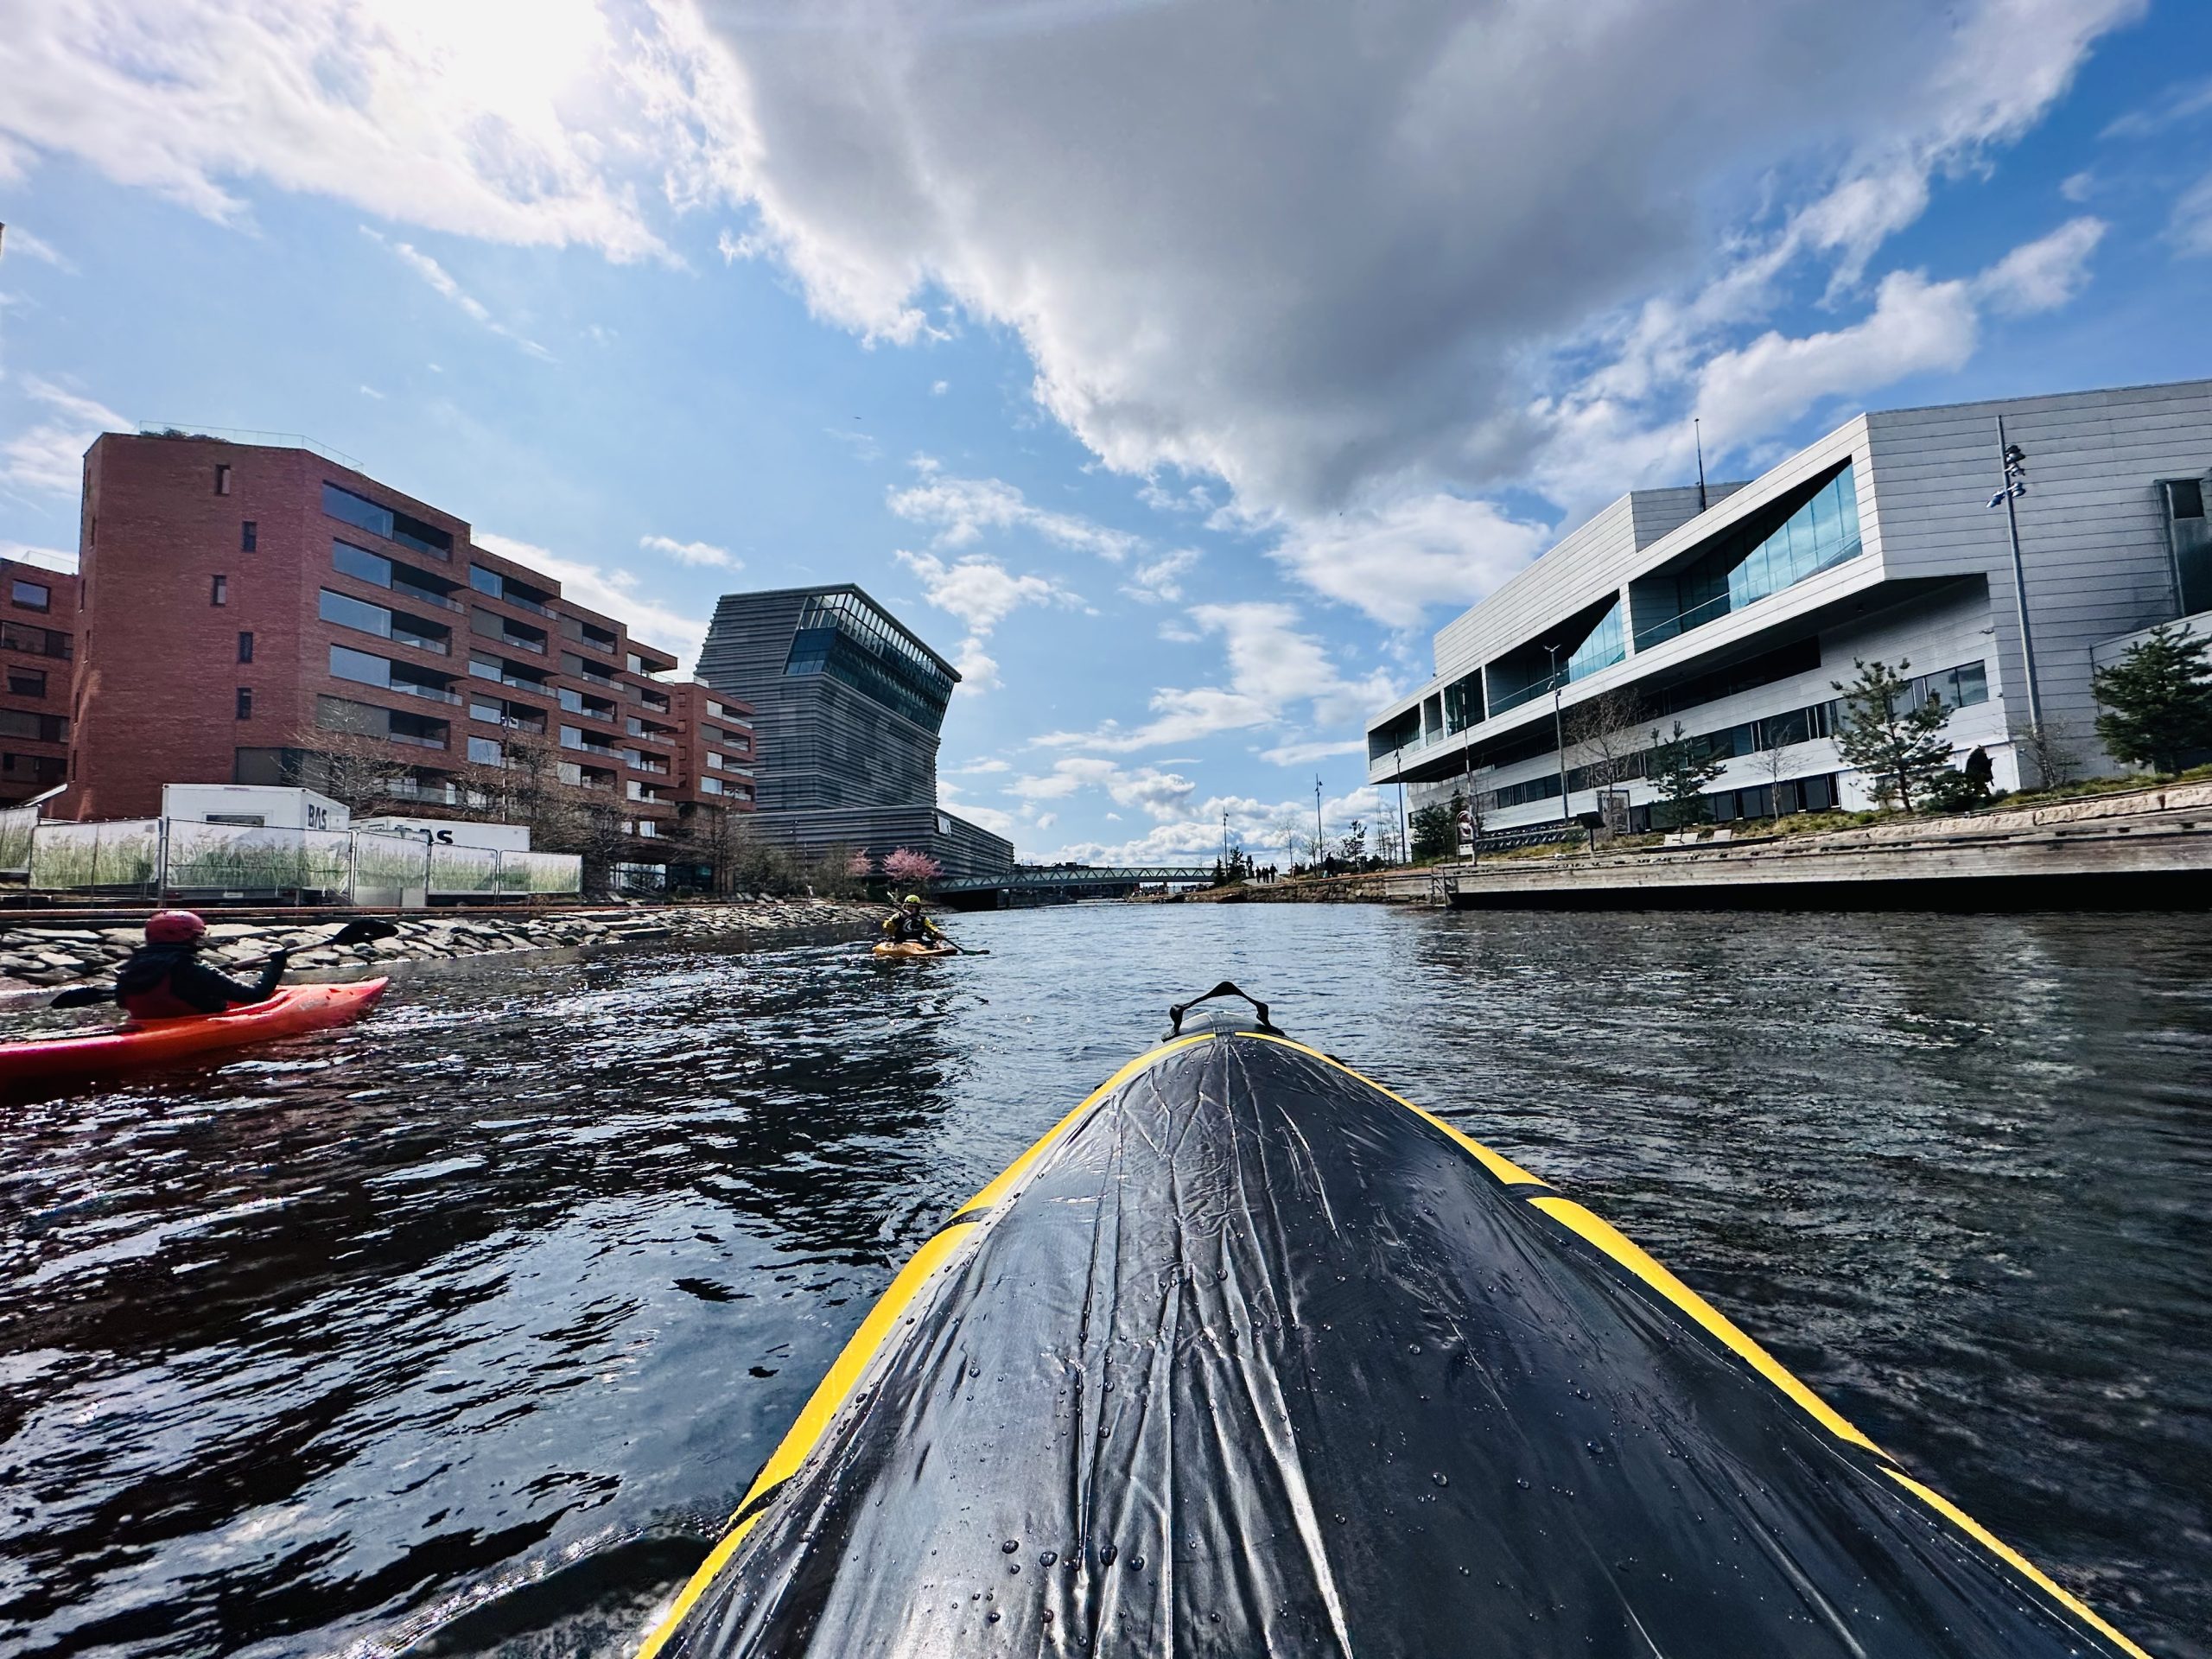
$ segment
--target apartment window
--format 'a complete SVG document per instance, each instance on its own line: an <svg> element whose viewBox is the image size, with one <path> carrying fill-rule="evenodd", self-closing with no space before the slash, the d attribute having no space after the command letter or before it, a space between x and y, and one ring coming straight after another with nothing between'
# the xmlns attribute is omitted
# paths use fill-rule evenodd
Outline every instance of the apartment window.
<svg viewBox="0 0 2212 1659"><path fill-rule="evenodd" d="M504 749L498 741L471 735L467 740L467 758L472 763L493 766L504 766Z"/></svg>
<svg viewBox="0 0 2212 1659"><path fill-rule="evenodd" d="M10 665L7 671L7 685L9 692L13 696L43 698L47 694L48 677L44 671L22 669Z"/></svg>
<svg viewBox="0 0 2212 1659"><path fill-rule="evenodd" d="M725 758L720 753L709 752L706 755L706 765L710 768L720 770L725 766Z"/></svg>
<svg viewBox="0 0 2212 1659"><path fill-rule="evenodd" d="M251 664L254 659L254 634L248 631L241 631L238 636L238 662L241 664Z"/></svg>
<svg viewBox="0 0 2212 1659"><path fill-rule="evenodd" d="M242 551L251 552L257 550L257 521L242 520L240 547Z"/></svg>
<svg viewBox="0 0 2212 1659"><path fill-rule="evenodd" d="M451 557L452 537L448 532L326 482L321 495L324 513L444 561Z"/></svg>
<svg viewBox="0 0 2212 1659"><path fill-rule="evenodd" d="M240 687L236 690L236 719L242 721L251 719L252 712L252 693L250 688Z"/></svg>
<svg viewBox="0 0 2212 1659"><path fill-rule="evenodd" d="M218 464L214 469L214 493L222 496L230 495L232 489L232 467L226 464Z"/></svg>
<svg viewBox="0 0 2212 1659"><path fill-rule="evenodd" d="M698 782L698 788L702 794L719 795L724 793L724 785L721 779L714 778L702 778Z"/></svg>
<svg viewBox="0 0 2212 1659"><path fill-rule="evenodd" d="M642 674L647 671L643 658L636 653L627 653L626 658L627 669L630 672Z"/></svg>
<svg viewBox="0 0 2212 1659"><path fill-rule="evenodd" d="M226 575L218 575L212 577L210 606L223 607L227 604L227 583Z"/></svg>
<svg viewBox="0 0 2212 1659"><path fill-rule="evenodd" d="M566 762L556 762L556 778L561 784L571 786L582 786L583 780L582 768L579 764Z"/></svg>
<svg viewBox="0 0 2212 1659"><path fill-rule="evenodd" d="M501 576L496 573L472 564L469 568L468 575L471 587L480 592L496 598L504 597L505 585Z"/></svg>
<svg viewBox="0 0 2212 1659"><path fill-rule="evenodd" d="M332 677L378 686L389 686L391 682L391 664L388 659L334 644L329 648L329 671Z"/></svg>
<svg viewBox="0 0 2212 1659"><path fill-rule="evenodd" d="M18 607L41 612L51 610L51 589L47 586L29 581L16 580L11 585L11 601Z"/></svg>

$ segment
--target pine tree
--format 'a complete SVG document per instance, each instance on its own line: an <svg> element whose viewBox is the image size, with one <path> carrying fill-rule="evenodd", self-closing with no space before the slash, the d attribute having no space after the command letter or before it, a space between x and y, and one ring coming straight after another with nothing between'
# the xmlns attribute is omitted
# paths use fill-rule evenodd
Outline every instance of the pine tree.
<svg viewBox="0 0 2212 1659"><path fill-rule="evenodd" d="M1457 849L1458 820L1461 802L1456 793L1451 804L1433 803L1416 810L1411 816L1414 858L1418 859L1447 856Z"/></svg>
<svg viewBox="0 0 2212 1659"><path fill-rule="evenodd" d="M1844 715L1835 741L1842 760L1872 780L1877 803L1910 810L1941 782L1937 774L1949 771L1950 746L1944 731L1951 711L1934 695L1916 703L1911 699L1908 661L1901 659L1894 670L1882 661L1855 660L1859 677L1852 683L1831 682L1843 696Z"/></svg>
<svg viewBox="0 0 2212 1659"><path fill-rule="evenodd" d="M1703 740L1688 734L1681 721L1676 720L1668 738L1662 740L1656 728L1649 733L1652 747L1646 759L1647 775L1661 796L1654 816L1664 819L1662 828L1678 829L1686 824L1703 822L1707 815L1703 790L1726 766L1724 758L1709 753Z"/></svg>
<svg viewBox="0 0 2212 1659"><path fill-rule="evenodd" d="M2094 674L2094 696L2107 710L2096 718L2096 731L2104 746L2118 759L2167 774L2180 771L2184 753L2212 747L2212 640L2162 626L2126 652L2117 664Z"/></svg>

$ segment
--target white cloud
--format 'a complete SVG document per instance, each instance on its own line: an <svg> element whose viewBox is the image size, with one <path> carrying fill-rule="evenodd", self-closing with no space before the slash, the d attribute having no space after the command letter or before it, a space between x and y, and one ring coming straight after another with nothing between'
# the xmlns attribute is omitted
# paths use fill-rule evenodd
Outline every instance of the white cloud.
<svg viewBox="0 0 2212 1659"><path fill-rule="evenodd" d="M2088 258L2108 229L2104 220L2086 216L2076 218L2043 238L2018 247L1976 279L1975 292L1991 309L2001 315L2021 315L2056 309L2070 302L2087 283Z"/></svg>
<svg viewBox="0 0 2212 1659"><path fill-rule="evenodd" d="M404 241L389 242L380 233L367 226L360 227L365 236L391 249L396 257L434 290L486 330L515 343L526 352L543 360L552 360L552 354L546 347L518 334L496 318L484 304L469 293L433 257Z"/></svg>
<svg viewBox="0 0 2212 1659"><path fill-rule="evenodd" d="M943 378L933 381L930 388L930 394L933 397L943 397L950 389L949 382Z"/></svg>
<svg viewBox="0 0 2212 1659"><path fill-rule="evenodd" d="M390 224L519 245L594 246L614 259L674 258L656 215L715 213L723 258L774 260L815 313L876 342L938 338L966 319L1007 328L1030 356L1036 402L1162 511L1198 510L1153 482L1168 472L1221 487L1216 522L1274 529L1293 575L1334 597L1407 616L1421 601L1363 588L1297 552L1331 541L1340 509L1413 557L1420 589L1458 604L1509 551L1522 512L1478 525L1478 493L1533 486L1567 506L1685 467L1687 414L1708 391L1726 400L1707 434L1740 452L1819 397L1963 360L1986 296L1916 272L1861 287L1882 248L1926 211L1932 180L1983 167L2052 107L2104 33L2141 15L2145 0L1926 0L1591 1L1580 7L1415 0L1382 9L1014 5L975 1L824 9L798 27L772 10L691 0L53 0L25 10L0 43L0 175L60 155L226 221L247 217L240 181L340 199ZM929 477L892 503L954 550L1002 529L1126 560L1142 539L1035 505L1001 480ZM1807 280L1838 310L1836 325L1793 341L1767 321ZM1700 369L1708 357L1738 371L1770 364L1789 384L1769 396ZM480 302L419 251L417 271L464 310ZM2183 247L2212 242L2195 194L2173 225ZM2194 81L2158 106L2164 121L2200 99Z"/></svg>
<svg viewBox="0 0 2212 1659"><path fill-rule="evenodd" d="M625 624L635 637L678 654L677 677L688 675L707 631L706 620L672 610L640 592L638 575L623 567L610 568L561 556L547 550L516 539L478 531L474 540L491 552L524 564L550 577L560 584L563 595Z"/></svg>
<svg viewBox="0 0 2212 1659"><path fill-rule="evenodd" d="M2152 137L2171 128L2212 112L2212 78L2204 78L2171 85L2150 105L2117 118L2100 133L2101 139Z"/></svg>
<svg viewBox="0 0 2212 1659"><path fill-rule="evenodd" d="M1110 467L1148 479L1165 468L1225 480L1240 506L1262 518L1305 523L1352 500L1459 492L1520 478L1541 433L1513 432L1542 383L1546 345L1575 341L1600 317L1718 264L1747 269L1714 297L1709 327L1756 321L1784 266L1808 257L1827 262L1832 299L1848 299L1878 249L1926 209L1932 177L1973 166L2042 117L2104 32L2140 13L2143 0L1872 0L1846 10L1810 0L1725 9L1703 0L1598 0L1580 7L1415 2L1384 9L1116 9L1110 29L1049 7L982 21L956 7L864 11L865 22L769 29L733 14L721 31L740 60L750 152L739 181L758 214L753 242L794 272L817 312L874 338L912 338L918 305L936 294L1020 334L1036 367L1036 397ZM1758 222L1778 189L1789 229L1778 243L1738 244L1731 225ZM1694 386L1681 363L1652 385L1677 405Z"/></svg>
<svg viewBox="0 0 2212 1659"><path fill-rule="evenodd" d="M688 49L665 30L613 29L594 0L53 0L13 10L0 51L0 136L22 166L25 153L72 155L115 182L151 189L215 219L242 222L248 210L232 184L247 179L349 202L393 222L519 245L595 246L616 260L667 255L664 243L641 217L633 185L613 165L658 126L691 120L691 110L653 106L630 92L653 59Z"/></svg>
<svg viewBox="0 0 2212 1659"><path fill-rule="evenodd" d="M984 774L1005 772L1012 769L1010 764L1006 760L993 757L944 769L951 772L965 774Z"/></svg>
<svg viewBox="0 0 2212 1659"><path fill-rule="evenodd" d="M1223 732L1281 725L1302 705L1313 725L1325 728L1361 720L1367 709L1395 696L1395 682L1382 670L1354 681L1344 677L1318 639L1303 631L1295 608L1275 601L1198 605L1187 613L1193 625L1225 643L1229 684L1159 690L1148 700L1153 719L1131 729L1110 721L1088 733L1052 732L1034 740L1039 746L1116 753L1160 747Z"/></svg>
<svg viewBox="0 0 2212 1659"><path fill-rule="evenodd" d="M1180 549L1140 560L1133 569L1130 581L1123 586L1121 592L1144 603L1167 603L1180 600L1184 594L1179 579L1198 563L1201 556L1197 550Z"/></svg>
<svg viewBox="0 0 2212 1659"><path fill-rule="evenodd" d="M641 550L662 553L687 566L720 569L734 571L743 569L743 562L732 555L727 549L701 541L680 542L664 535L650 534L639 537Z"/></svg>
<svg viewBox="0 0 2212 1659"><path fill-rule="evenodd" d="M1027 530L1059 545L1117 561L1142 544L1141 538L1077 516L1040 508L1028 502L1020 488L998 479L967 479L944 475L925 459L916 463L923 481L906 489L891 491L886 505L899 518L935 529L933 544L942 549L971 546L988 530Z"/></svg>
<svg viewBox="0 0 2212 1659"><path fill-rule="evenodd" d="M2212 255L2212 173L2207 174L2177 199L2168 224L2166 235L2183 253L2194 255Z"/></svg>
<svg viewBox="0 0 2212 1659"><path fill-rule="evenodd" d="M0 559L33 565L64 573L75 573L79 568L79 556L75 551L46 548L0 537Z"/></svg>
<svg viewBox="0 0 2212 1659"><path fill-rule="evenodd" d="M385 393L365 384L362 384L357 388L360 394L376 401L384 401L385 397Z"/></svg>
<svg viewBox="0 0 2212 1659"><path fill-rule="evenodd" d="M1719 353L1707 360L1699 378L1698 407L1715 427L1730 434L1762 433L1802 414L1824 397L1886 385L1913 372L1960 366L1972 353L1979 323L1969 286L1963 282L1931 283L1916 272L1891 273L1880 284L1875 310L1860 321L1842 328L1794 338L1771 331L1738 350Z"/></svg>
<svg viewBox="0 0 2212 1659"><path fill-rule="evenodd" d="M1465 606L1483 596L1544 549L1551 537L1547 526L1511 518L1491 503L1434 493L1300 522L1287 532L1270 555L1306 585L1392 627L1414 627L1432 605Z"/></svg>
<svg viewBox="0 0 2212 1659"><path fill-rule="evenodd" d="M1288 838L1298 838L1300 855L1314 824L1314 803L1310 794L1303 799L1268 803L1250 797L1214 797L1198 803L1182 816L1159 822L1143 835L1118 842L1077 842L1037 855L1040 859L1115 865L1163 864L1205 867L1219 856L1223 834L1222 814L1227 812L1230 841L1263 861L1288 862ZM1375 825L1384 821L1395 824L1395 798L1369 786L1324 801L1324 834L1334 840L1357 819L1367 825L1371 847Z"/></svg>
<svg viewBox="0 0 2212 1659"><path fill-rule="evenodd" d="M899 550L893 556L919 576L927 602L960 619L968 630L954 660L963 677L961 690L976 691L998 686L998 663L988 654L982 643L1007 615L1024 605L1074 606L1082 603L1078 595L1047 578L1033 575L1014 575L994 561L978 556L963 557L950 565L933 556Z"/></svg>
<svg viewBox="0 0 2212 1659"><path fill-rule="evenodd" d="M1192 779L1150 766L1127 770L1114 761L1097 756L1068 756L1057 760L1046 773L1023 777L1005 786L1005 793L1028 801L1067 799L1084 789L1101 790L1118 805L1136 808L1156 820L1166 820L1185 810L1197 787Z"/></svg>
<svg viewBox="0 0 2212 1659"><path fill-rule="evenodd" d="M7 254L35 258L65 272L74 273L77 268L60 251L18 224L9 224L0 239L0 247Z"/></svg>
<svg viewBox="0 0 2212 1659"><path fill-rule="evenodd" d="M1260 758L1273 764L1300 766L1337 756L1364 753L1366 744L1363 739L1355 738L1347 740L1326 740L1287 743L1260 751Z"/></svg>
<svg viewBox="0 0 2212 1659"><path fill-rule="evenodd" d="M41 378L27 377L22 384L26 395L51 413L0 446L0 483L14 489L43 493L75 494L81 489L84 454L103 430L130 432L136 429L125 417L99 402Z"/></svg>

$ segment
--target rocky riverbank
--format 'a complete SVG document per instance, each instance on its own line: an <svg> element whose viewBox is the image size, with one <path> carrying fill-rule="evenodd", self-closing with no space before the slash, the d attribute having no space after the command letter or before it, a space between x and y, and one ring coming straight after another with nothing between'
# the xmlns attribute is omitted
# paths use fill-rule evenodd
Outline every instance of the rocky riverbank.
<svg viewBox="0 0 2212 1659"><path fill-rule="evenodd" d="M391 917L401 931L393 938L341 950L325 944L345 919L307 921L294 918L227 921L211 916L204 958L218 967L241 964L289 946L293 971L304 977L369 963L609 945L659 940L793 931L844 923L868 923L881 912L876 907L845 901L810 899L761 899L710 905L612 907L605 910L453 915L431 912ZM0 926L0 995L105 979L143 938L143 923L92 925L44 922Z"/></svg>

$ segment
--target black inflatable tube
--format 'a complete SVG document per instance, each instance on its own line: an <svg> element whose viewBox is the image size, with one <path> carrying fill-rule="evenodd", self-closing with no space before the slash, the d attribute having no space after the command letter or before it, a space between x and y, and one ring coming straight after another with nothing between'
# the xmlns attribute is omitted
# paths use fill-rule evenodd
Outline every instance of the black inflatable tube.
<svg viewBox="0 0 2212 1659"><path fill-rule="evenodd" d="M2134 1656L2144 1650L1884 1453L1715 1310L1600 1218L1442 1121L1299 1042L1249 1029L1180 1036L1126 1065L952 1217L908 1262L841 1355L639 1657L985 1654L1446 1655Z"/></svg>

